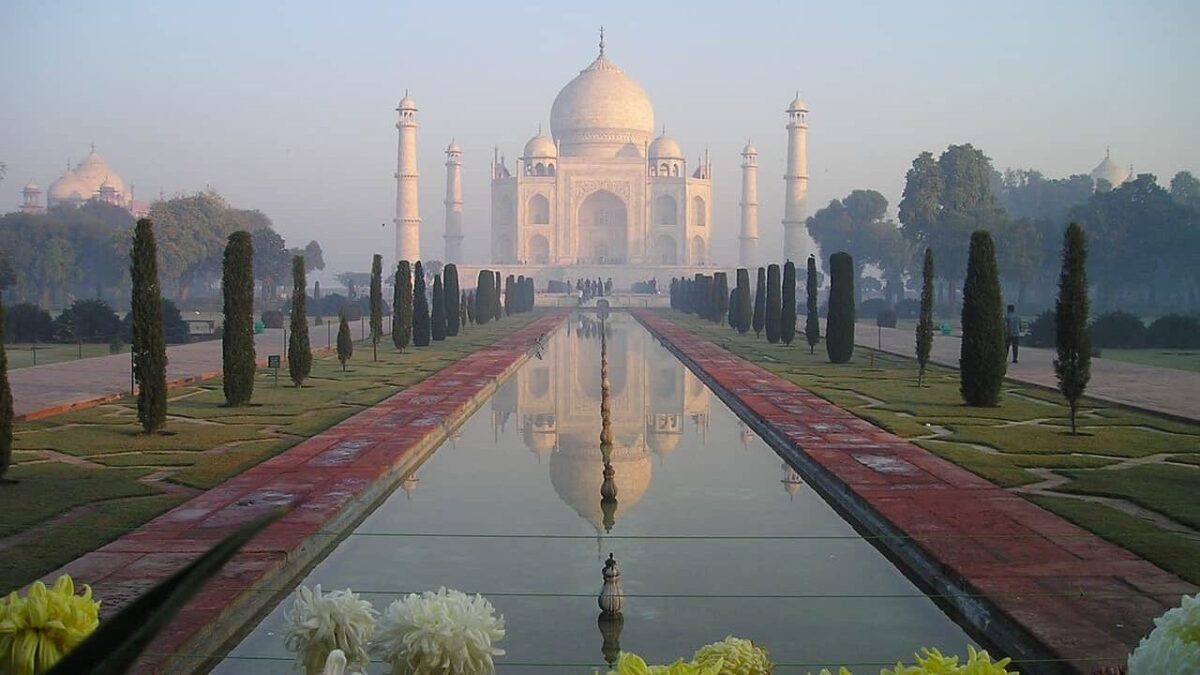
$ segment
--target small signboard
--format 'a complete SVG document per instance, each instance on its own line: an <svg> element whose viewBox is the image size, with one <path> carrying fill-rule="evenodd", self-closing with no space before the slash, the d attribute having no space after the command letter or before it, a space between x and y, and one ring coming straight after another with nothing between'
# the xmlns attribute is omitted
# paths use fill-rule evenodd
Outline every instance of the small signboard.
<svg viewBox="0 0 1200 675"><path fill-rule="evenodd" d="M277 369L281 367L281 355L268 355L268 368Z"/></svg>

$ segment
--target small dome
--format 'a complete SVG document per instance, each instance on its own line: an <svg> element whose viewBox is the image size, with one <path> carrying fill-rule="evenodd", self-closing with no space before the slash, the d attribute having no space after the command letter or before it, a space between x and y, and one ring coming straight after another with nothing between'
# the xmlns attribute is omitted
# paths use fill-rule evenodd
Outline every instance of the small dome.
<svg viewBox="0 0 1200 675"><path fill-rule="evenodd" d="M757 155L757 149L748 141L744 147L742 151L742 155Z"/></svg>
<svg viewBox="0 0 1200 675"><path fill-rule="evenodd" d="M29 191L36 191L40 189L36 183L31 180L22 190Z"/></svg>
<svg viewBox="0 0 1200 675"><path fill-rule="evenodd" d="M1114 188L1119 186L1130 177L1131 172L1121 167L1111 159L1110 153L1106 152L1106 156L1103 161L1092 170L1090 174L1091 178L1095 181L1102 179L1106 181Z"/></svg>
<svg viewBox="0 0 1200 675"><path fill-rule="evenodd" d="M803 112L807 112L807 107L798 94L796 96L789 105L787 112L792 112L796 111Z"/></svg>
<svg viewBox="0 0 1200 675"><path fill-rule="evenodd" d="M653 141L649 147L649 155L651 159L683 159L683 153L678 143L673 139L666 135L665 131Z"/></svg>
<svg viewBox="0 0 1200 675"><path fill-rule="evenodd" d="M416 111L417 109L415 101L406 93L399 103L397 110L407 110Z"/></svg>
<svg viewBox="0 0 1200 675"><path fill-rule="evenodd" d="M555 144L540 132L529 140L525 146L523 154L523 158L556 158L558 153Z"/></svg>
<svg viewBox="0 0 1200 675"><path fill-rule="evenodd" d="M453 141L447 146L446 153L456 153L461 154L461 147L455 142Z"/></svg>

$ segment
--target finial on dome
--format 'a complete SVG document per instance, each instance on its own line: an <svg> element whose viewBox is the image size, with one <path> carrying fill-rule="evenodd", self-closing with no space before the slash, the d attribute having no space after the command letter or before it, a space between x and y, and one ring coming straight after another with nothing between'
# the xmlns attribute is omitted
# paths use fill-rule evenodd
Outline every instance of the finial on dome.
<svg viewBox="0 0 1200 675"><path fill-rule="evenodd" d="M605 53L604 28L602 25L600 29L599 55L604 57Z"/></svg>
<svg viewBox="0 0 1200 675"><path fill-rule="evenodd" d="M539 123L537 129L537 136L541 136L543 132L542 129L542 125L543 124Z"/></svg>
<svg viewBox="0 0 1200 675"><path fill-rule="evenodd" d="M90 145L90 149L92 153L95 153L95 145L94 140L93 140Z"/></svg>

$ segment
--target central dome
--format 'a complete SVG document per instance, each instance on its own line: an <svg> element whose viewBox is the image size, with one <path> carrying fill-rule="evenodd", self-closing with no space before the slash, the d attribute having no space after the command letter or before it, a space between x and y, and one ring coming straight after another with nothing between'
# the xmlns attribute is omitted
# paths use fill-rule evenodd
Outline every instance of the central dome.
<svg viewBox="0 0 1200 675"><path fill-rule="evenodd" d="M602 53L599 57L561 90L553 103L551 113L551 131L554 139L560 143L561 154L568 155L602 157L641 157L654 129L654 113L650 100L643 89Z"/></svg>

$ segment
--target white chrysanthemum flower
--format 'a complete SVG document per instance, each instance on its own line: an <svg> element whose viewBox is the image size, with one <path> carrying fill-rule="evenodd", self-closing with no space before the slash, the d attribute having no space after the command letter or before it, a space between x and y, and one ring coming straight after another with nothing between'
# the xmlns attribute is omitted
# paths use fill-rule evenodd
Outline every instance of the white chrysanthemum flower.
<svg viewBox="0 0 1200 675"><path fill-rule="evenodd" d="M1169 610L1155 620L1155 628L1142 640L1127 660L1128 675L1193 675L1200 672L1200 594L1190 596L1183 595L1180 606Z"/></svg>
<svg viewBox="0 0 1200 675"><path fill-rule="evenodd" d="M491 602L479 595L472 596L442 587L436 592L427 591L418 596L413 594L395 601L386 609L372 646L373 653L391 665L394 675L491 675L495 670L493 656L503 655L505 651L492 646L505 636L503 617L497 617Z"/></svg>
<svg viewBox="0 0 1200 675"><path fill-rule="evenodd" d="M311 589L303 586L298 588L291 609L285 613L285 624L282 632L286 647L297 654L297 662L310 674L322 673L328 658L334 650L341 650L352 668L365 671L370 659L366 648L373 635L378 614L369 601L363 600L349 589L323 594L319 584Z"/></svg>
<svg viewBox="0 0 1200 675"><path fill-rule="evenodd" d="M347 672L348 661L343 651L339 649L335 649L327 656L321 675L365 675L364 673L356 671Z"/></svg>

